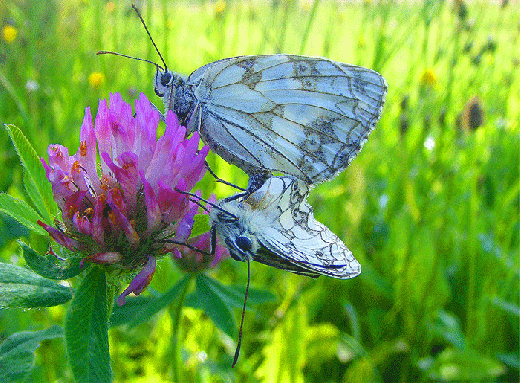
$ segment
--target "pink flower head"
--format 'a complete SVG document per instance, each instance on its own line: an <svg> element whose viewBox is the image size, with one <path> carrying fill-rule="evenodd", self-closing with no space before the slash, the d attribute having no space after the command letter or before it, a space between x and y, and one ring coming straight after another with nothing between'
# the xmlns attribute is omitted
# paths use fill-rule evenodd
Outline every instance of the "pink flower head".
<svg viewBox="0 0 520 383"><path fill-rule="evenodd" d="M140 293L149 284L155 269L155 257L174 250L174 244L165 242L167 238L181 238L186 241L198 206L178 190L190 191L205 173L204 161L209 149L206 145L198 151L199 135L196 131L189 139L185 138L186 128L179 125L176 115L171 111L167 112L165 133L157 139L159 115L143 93L135 103L135 117L131 106L123 101L121 94L110 94L109 107L105 99L100 101L94 127L89 107L87 107L80 134L80 145L76 154L69 155L68 148L58 145L50 145L48 149L49 158L48 163L42 158L47 177L52 184L54 197L62 212L63 223L56 228L38 222L57 242L71 250L82 253L84 260L130 270L145 267L124 293Z"/></svg>
<svg viewBox="0 0 520 383"><path fill-rule="evenodd" d="M189 238L193 224L193 220L196 210L192 210L187 216L191 214L192 220L183 227L179 227L177 234L179 235L175 240L185 242L194 248L202 251L197 251L185 246L173 249L173 259L182 270L189 272L196 273L206 269L215 267L223 258L229 257L228 249L217 241L215 244L215 253L211 255L211 250L212 240L218 240L211 238L211 233L209 232L193 237ZM214 193L208 200L211 203L217 203ZM209 211L204 211L204 214L208 214L211 207L207 206Z"/></svg>
<svg viewBox="0 0 520 383"><path fill-rule="evenodd" d="M214 267L224 258L229 256L228 250L218 242L216 243L215 254L210 254L211 240L211 232L206 232L206 233L190 238L187 243L197 249L203 250L204 252L191 249L187 247L180 247L175 249L174 258L179 268L187 272L196 273Z"/></svg>

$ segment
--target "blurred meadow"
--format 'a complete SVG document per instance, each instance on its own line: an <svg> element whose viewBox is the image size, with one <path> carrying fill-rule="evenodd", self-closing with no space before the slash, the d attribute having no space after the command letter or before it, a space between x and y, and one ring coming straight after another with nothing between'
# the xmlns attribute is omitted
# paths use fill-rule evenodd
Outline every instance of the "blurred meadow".
<svg viewBox="0 0 520 383"><path fill-rule="evenodd" d="M136 2L169 68L187 75L201 66L217 59L239 55L285 53L319 56L374 69L387 78L388 95L381 119L359 156L344 173L316 188L309 197L317 217L342 239L362 265L362 275L350 280L310 279L255 263L251 263L251 287L272 292L273 298L246 311L241 356L235 368L230 368L236 340L218 329L203 311L187 303L181 321L183 367L182 382L419 382L438 381L513 382L519 377L519 248L520 6L517 2L407 1L254 1L180 2L155 0ZM131 104L141 91L162 109L162 103L153 90L154 65L115 56L95 56L98 50L109 50L160 62L129 1L6 1L0 2L0 123L18 125L42 157L50 143L66 144L74 154L79 144L79 132L86 105L96 112L98 101L117 91ZM172 380L170 343L172 319L165 310L138 326L114 325L110 331L110 349L115 382L166 382ZM34 310L0 309L0 341L17 331L40 330L63 322L64 306ZM43 342L36 352L36 365L27 382L68 382L72 380L61 338ZM44 252L50 242L2 214L0 218L1 262L24 265L16 239L20 238ZM23 169L7 134L1 133L0 190L24 199ZM243 291L247 281L247 264L225 259L207 273L225 285L232 285ZM166 291L185 274L165 256L145 296ZM248 177L210 153L209 162L220 177L244 187ZM234 190L207 175L199 185L204 196L228 197ZM240 308L234 310L236 325L240 324Z"/></svg>

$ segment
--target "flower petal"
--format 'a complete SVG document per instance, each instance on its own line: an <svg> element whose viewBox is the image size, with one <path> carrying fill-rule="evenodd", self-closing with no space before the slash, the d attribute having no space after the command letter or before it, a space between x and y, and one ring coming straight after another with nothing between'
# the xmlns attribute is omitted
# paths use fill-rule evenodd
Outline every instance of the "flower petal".
<svg viewBox="0 0 520 383"><path fill-rule="evenodd" d="M134 278L129 285L124 291L117 299L118 306L121 306L125 304L125 297L131 293L133 293L138 296L150 283L156 268L156 258L152 256L149 256L146 264L143 268Z"/></svg>
<svg viewBox="0 0 520 383"><path fill-rule="evenodd" d="M80 248L80 244L68 236L64 232L46 224L39 220L38 219L37 223L48 232L51 237L57 242L68 249L74 251L78 251Z"/></svg>
<svg viewBox="0 0 520 383"><path fill-rule="evenodd" d="M88 106L85 111L85 115L83 121L80 132L80 147L79 147L75 157L79 162L84 171L85 183L93 188L95 193L100 193L100 185L96 162L96 138L90 109Z"/></svg>

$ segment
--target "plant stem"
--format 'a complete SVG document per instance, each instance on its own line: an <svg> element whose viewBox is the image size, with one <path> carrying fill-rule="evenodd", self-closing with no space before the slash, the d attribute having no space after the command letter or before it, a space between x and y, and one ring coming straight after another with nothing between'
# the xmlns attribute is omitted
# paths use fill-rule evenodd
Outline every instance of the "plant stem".
<svg viewBox="0 0 520 383"><path fill-rule="evenodd" d="M182 382L181 377L182 366L181 343L180 325L182 318L183 303L185 299L194 276L192 274L189 281L185 285L178 298L176 304L170 305L170 314L172 321L172 341L171 346L173 353L172 363L173 377L173 382L178 383Z"/></svg>

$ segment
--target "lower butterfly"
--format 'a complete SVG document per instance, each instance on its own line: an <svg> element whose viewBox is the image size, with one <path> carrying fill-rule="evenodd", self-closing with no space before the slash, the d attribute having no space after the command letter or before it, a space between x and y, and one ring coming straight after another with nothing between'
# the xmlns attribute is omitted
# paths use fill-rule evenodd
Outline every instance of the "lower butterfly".
<svg viewBox="0 0 520 383"><path fill-rule="evenodd" d="M211 209L212 227L235 260L244 261L255 261L298 274L314 277L321 275L344 279L355 277L361 273L361 266L341 240L328 228L314 218L312 207L305 201L310 191L306 183L293 177L273 177L266 178L264 183L257 188L250 186L247 192L230 197L220 202L217 209Z"/></svg>

